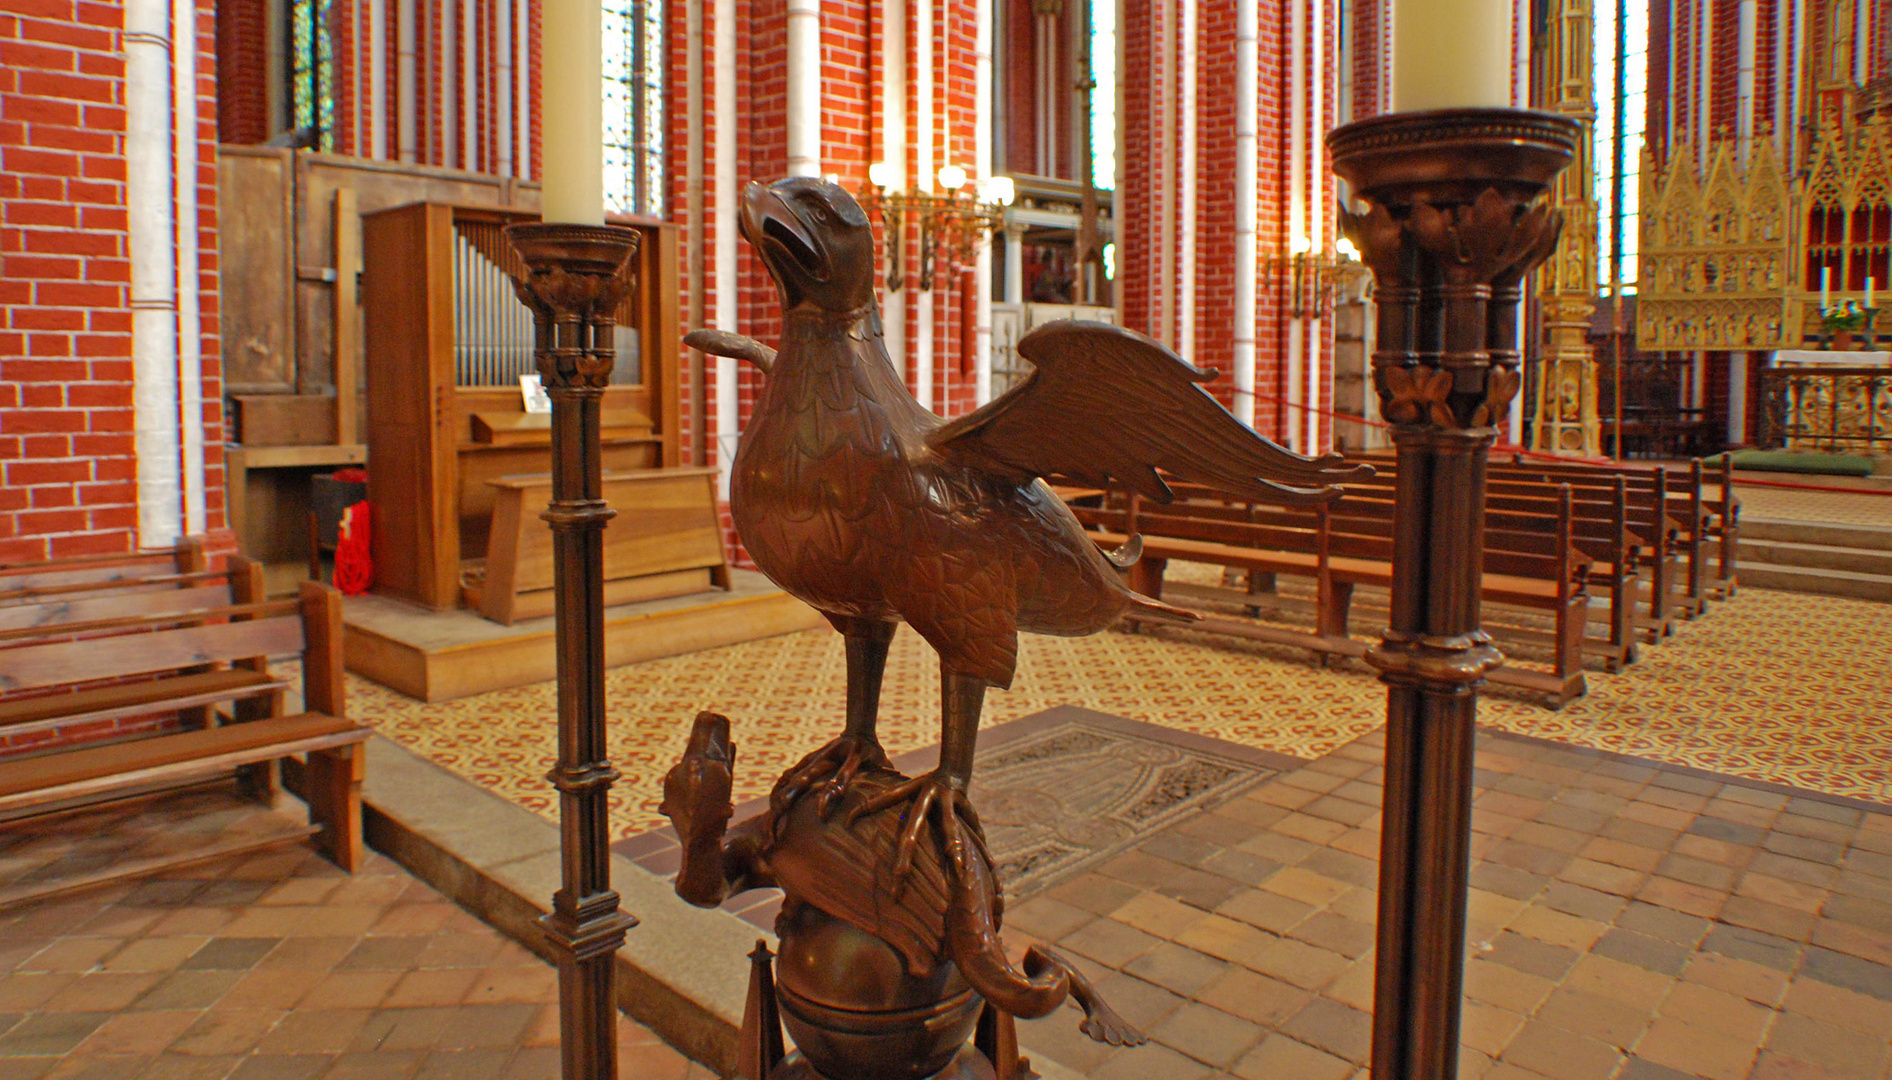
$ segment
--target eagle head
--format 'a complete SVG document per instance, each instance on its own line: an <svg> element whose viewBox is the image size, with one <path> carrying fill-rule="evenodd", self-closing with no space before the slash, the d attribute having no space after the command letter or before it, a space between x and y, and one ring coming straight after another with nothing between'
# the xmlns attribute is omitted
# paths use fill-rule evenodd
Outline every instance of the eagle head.
<svg viewBox="0 0 1892 1080"><path fill-rule="evenodd" d="M813 177L791 177L769 184L749 183L743 194L739 223L741 234L756 248L782 293L785 313L805 306L836 313L852 312L872 302L876 262L874 237L867 216L854 198L838 185Z"/></svg>

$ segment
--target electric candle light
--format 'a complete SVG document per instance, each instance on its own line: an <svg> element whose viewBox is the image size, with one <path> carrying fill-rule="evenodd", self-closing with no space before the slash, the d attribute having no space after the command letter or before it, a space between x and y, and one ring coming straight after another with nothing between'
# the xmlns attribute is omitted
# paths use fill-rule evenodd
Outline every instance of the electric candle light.
<svg viewBox="0 0 1892 1080"><path fill-rule="evenodd" d="M602 17L598 4L584 0L545 0L542 9L543 72L542 79L542 219L549 223L603 224L603 178Z"/></svg>
<svg viewBox="0 0 1892 1080"><path fill-rule="evenodd" d="M1512 103L1511 79L1513 10L1511 0L1394 0L1393 109L1398 112L1475 107L1509 107Z"/></svg>

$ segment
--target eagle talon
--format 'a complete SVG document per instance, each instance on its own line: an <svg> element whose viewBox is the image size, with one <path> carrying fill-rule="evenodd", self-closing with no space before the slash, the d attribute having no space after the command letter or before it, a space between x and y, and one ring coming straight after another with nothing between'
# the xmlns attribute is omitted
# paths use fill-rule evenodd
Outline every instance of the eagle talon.
<svg viewBox="0 0 1892 1080"><path fill-rule="evenodd" d="M938 828L943 841L969 841L983 851L983 841L976 817L961 782L941 770L901 782L880 792L851 809L847 821L850 826L858 819L905 803L904 820L892 871L896 896L910 878L921 835L936 808L939 812Z"/></svg>
<svg viewBox="0 0 1892 1080"><path fill-rule="evenodd" d="M824 820L830 815L835 804L841 800L863 770L887 766L888 760L884 751L872 736L843 734L806 757L779 780L770 796L771 808L778 817L811 790L819 786L816 810Z"/></svg>

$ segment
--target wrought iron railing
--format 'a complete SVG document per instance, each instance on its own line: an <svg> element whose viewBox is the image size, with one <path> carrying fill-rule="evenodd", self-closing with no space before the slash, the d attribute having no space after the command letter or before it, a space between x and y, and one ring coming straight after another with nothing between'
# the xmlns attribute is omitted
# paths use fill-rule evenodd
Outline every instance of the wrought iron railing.
<svg viewBox="0 0 1892 1080"><path fill-rule="evenodd" d="M1892 450L1892 368L1882 367L1773 368L1762 373L1762 445L1778 448L1835 451Z"/></svg>

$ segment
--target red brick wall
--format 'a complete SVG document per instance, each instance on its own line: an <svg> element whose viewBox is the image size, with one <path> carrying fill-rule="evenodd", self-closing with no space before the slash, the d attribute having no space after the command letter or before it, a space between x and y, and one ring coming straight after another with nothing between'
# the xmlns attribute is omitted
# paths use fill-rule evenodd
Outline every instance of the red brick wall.
<svg viewBox="0 0 1892 1080"><path fill-rule="evenodd" d="M219 138L225 143L254 144L270 139L267 49L268 45L267 6L264 0L222 0L216 11Z"/></svg>
<svg viewBox="0 0 1892 1080"><path fill-rule="evenodd" d="M7 0L0 12L0 468L0 560L18 561L131 548L136 542L136 466L134 457L125 149L125 69L121 6L80 0ZM199 218L208 528L223 528L220 396L217 350L215 131L215 19L207 2L198 10Z"/></svg>
<svg viewBox="0 0 1892 1080"><path fill-rule="evenodd" d="M1197 329L1192 363L1221 370L1223 376L1208 387L1226 405L1233 407L1232 322L1234 314L1235 206L1235 6L1231 1L1204 4L1198 12L1197 169L1198 180L1196 257L1199 267L1213 270L1197 274L1195 316Z"/></svg>

